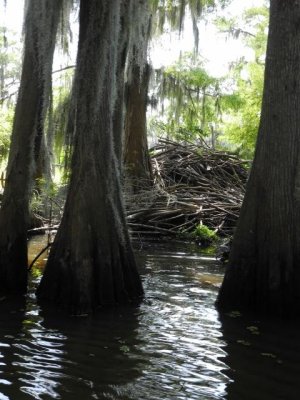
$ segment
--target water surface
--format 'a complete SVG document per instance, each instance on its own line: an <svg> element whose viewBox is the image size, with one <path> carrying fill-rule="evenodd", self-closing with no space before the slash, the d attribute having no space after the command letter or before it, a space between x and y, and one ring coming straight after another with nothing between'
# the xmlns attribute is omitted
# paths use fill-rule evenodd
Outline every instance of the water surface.
<svg viewBox="0 0 300 400"><path fill-rule="evenodd" d="M28 296L17 302L0 299L0 399L63 399L172 400L241 399L298 399L300 368L299 327L292 323L246 319L234 310L228 315L219 315L215 309L214 304L224 269L210 256L201 255L195 247L174 243L170 245L154 243L147 245L136 244L136 253L142 276L146 295L145 301L139 307L114 309L100 312L96 315L86 318L69 317L59 312L51 315L43 313L36 304L34 292L39 278L36 273L32 276ZM41 246L40 239L35 239L31 247L31 252L36 254Z"/></svg>

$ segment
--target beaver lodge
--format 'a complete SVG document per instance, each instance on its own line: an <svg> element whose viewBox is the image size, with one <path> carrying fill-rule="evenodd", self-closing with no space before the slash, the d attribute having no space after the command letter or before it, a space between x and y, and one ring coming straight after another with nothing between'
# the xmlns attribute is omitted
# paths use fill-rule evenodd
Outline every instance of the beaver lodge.
<svg viewBox="0 0 300 400"><path fill-rule="evenodd" d="M189 144L179 144L171 141L161 140L158 145L151 149L154 183L152 188L145 190L140 190L135 194L126 195L127 220L132 236L159 236L194 237L197 227L205 225L221 237L231 236L235 227L244 195L249 166L249 162L241 160L237 156L223 152L210 149L206 147Z"/></svg>
<svg viewBox="0 0 300 400"><path fill-rule="evenodd" d="M132 238L146 238L175 237L185 239L200 239L196 233L199 226L205 226L220 237L228 237L232 236L244 195L250 162L240 159L235 155L192 144L181 144L167 140L161 140L151 151L151 157L153 177L153 185L144 185L145 189L140 189L135 192L125 190L125 197L127 220ZM65 196L60 194L57 199L52 199L53 204L52 218L44 220L43 226L35 228L29 230L28 234L42 233L52 229L54 233L58 227L62 213Z"/></svg>

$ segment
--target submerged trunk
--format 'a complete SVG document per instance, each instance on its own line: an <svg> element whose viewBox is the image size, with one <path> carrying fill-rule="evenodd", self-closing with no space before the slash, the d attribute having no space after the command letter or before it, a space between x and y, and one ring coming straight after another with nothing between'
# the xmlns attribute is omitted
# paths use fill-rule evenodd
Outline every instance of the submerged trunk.
<svg viewBox="0 0 300 400"><path fill-rule="evenodd" d="M255 157L230 256L229 264L218 299L218 306L223 309L242 309L278 315L300 315L300 155L300 72L299 68L300 48L300 0L271 0L270 21L262 112Z"/></svg>
<svg viewBox="0 0 300 400"><path fill-rule="evenodd" d="M134 302L140 300L143 292L128 234L122 205L118 153L121 140L114 140L113 119L117 88L116 76L118 55L117 51L119 42L121 10L125 11L130 4L127 0L81 0L80 9L80 28L74 98L75 106L75 140L70 185L63 218L52 248L38 292L38 299L55 303L77 314L90 312L100 306Z"/></svg>
<svg viewBox="0 0 300 400"><path fill-rule="evenodd" d="M6 183L0 213L0 292L25 292L27 284L27 235L29 199L33 169L33 154L36 118L38 114L40 100L40 90L43 86L49 72L48 64L50 55L54 48L51 44L55 38L62 0L41 0L38 4L33 0L29 2L25 23L25 45L20 88L15 112L7 172Z"/></svg>

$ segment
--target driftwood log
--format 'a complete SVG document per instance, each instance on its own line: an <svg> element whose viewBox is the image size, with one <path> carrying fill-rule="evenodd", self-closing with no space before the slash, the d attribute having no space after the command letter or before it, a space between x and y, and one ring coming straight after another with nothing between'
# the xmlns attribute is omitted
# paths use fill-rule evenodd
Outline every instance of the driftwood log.
<svg viewBox="0 0 300 400"><path fill-rule="evenodd" d="M189 236L199 224L204 224L217 233L221 237L231 236L235 227L244 195L249 166L249 161L240 160L237 156L193 145L184 145L165 140L161 142L151 150L154 184L151 189L141 190L126 195L127 220L132 236Z"/></svg>

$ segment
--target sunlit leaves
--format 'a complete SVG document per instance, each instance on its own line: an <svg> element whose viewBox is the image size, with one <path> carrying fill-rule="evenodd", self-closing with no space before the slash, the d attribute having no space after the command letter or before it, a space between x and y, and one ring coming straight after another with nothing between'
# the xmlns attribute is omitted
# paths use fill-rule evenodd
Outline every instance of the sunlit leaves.
<svg viewBox="0 0 300 400"><path fill-rule="evenodd" d="M237 90L233 95L223 99L224 116L223 123L223 138L227 140L231 145L235 149L244 157L252 157L254 150L258 129L260 116L263 83L263 67L255 63L252 63L246 66L249 74L247 79L238 78L237 83Z"/></svg>
<svg viewBox="0 0 300 400"><path fill-rule="evenodd" d="M223 132L222 140L226 142L243 157L253 157L260 117L262 94L263 90L264 68L264 61L266 49L268 18L268 11L267 7L262 7L258 8L252 8L245 11L243 26L247 26L247 32L243 30L243 35L246 45L253 50L254 57L253 61L247 61L243 58L231 68L230 75L235 82L236 88L232 95L222 98L222 106L224 111L224 115L222 128ZM239 26L237 21L229 20L227 26ZM227 21L220 21L224 28L226 22Z"/></svg>

